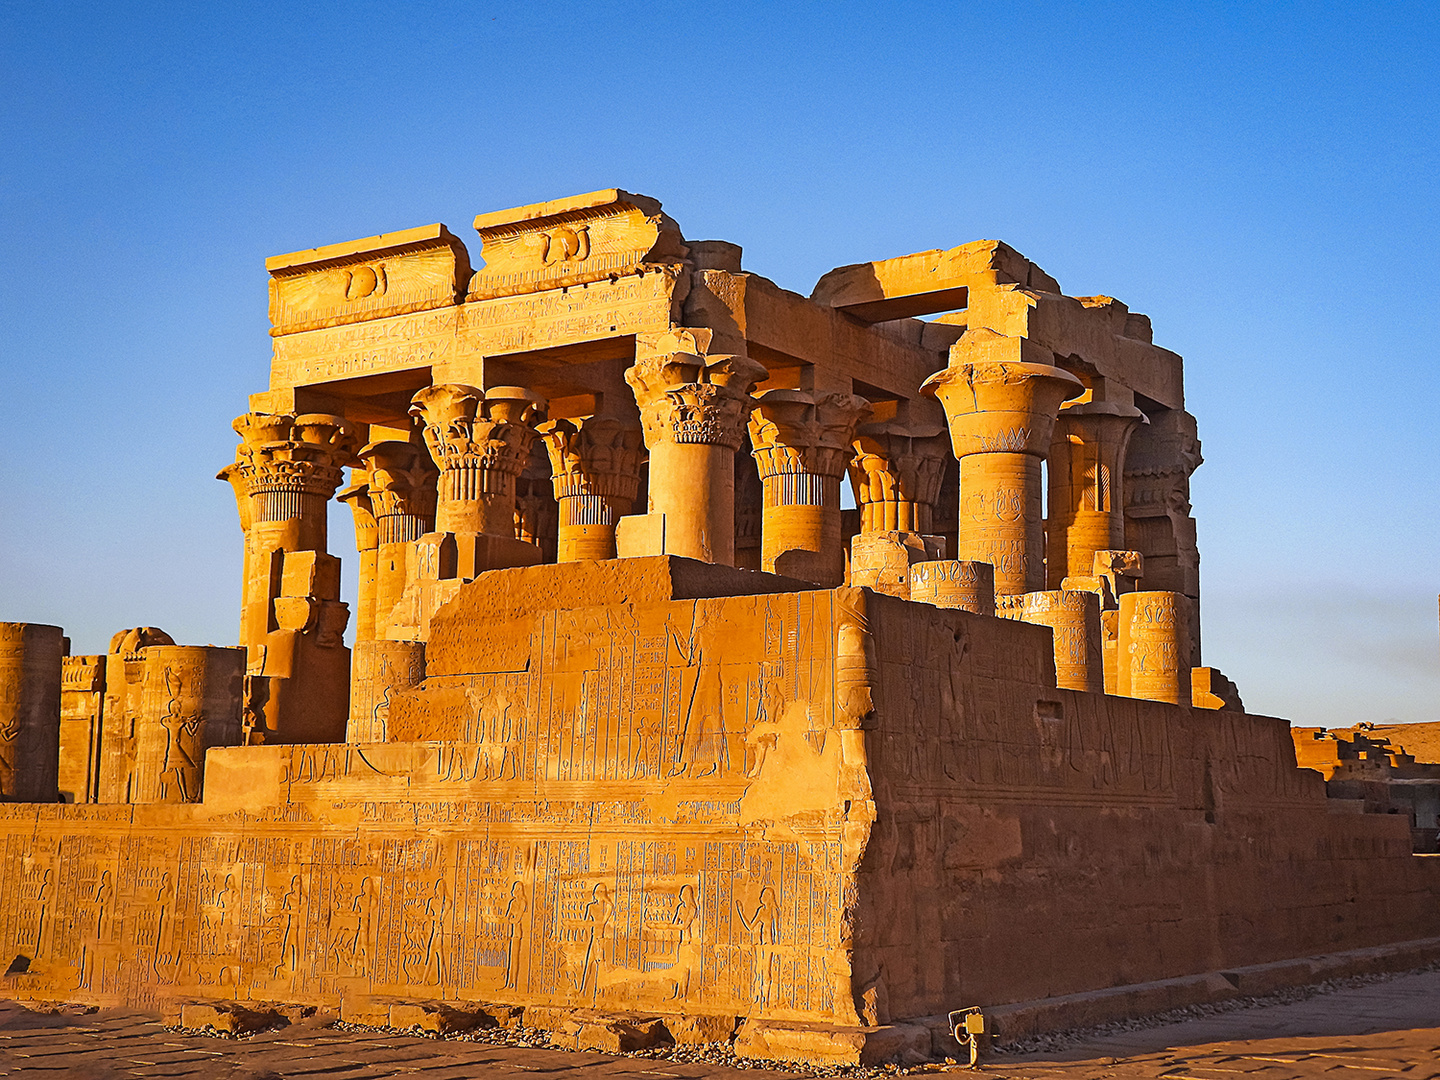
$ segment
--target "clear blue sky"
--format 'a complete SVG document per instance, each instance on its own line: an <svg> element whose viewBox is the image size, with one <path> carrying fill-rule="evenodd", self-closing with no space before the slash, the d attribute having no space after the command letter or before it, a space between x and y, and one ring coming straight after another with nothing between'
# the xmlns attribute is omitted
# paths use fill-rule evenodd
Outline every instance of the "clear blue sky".
<svg viewBox="0 0 1440 1080"><path fill-rule="evenodd" d="M742 243L747 268L803 293L831 266L983 238L1003 238L1047 269L1071 295L1112 294L1154 319L1156 341L1186 356L1189 407L1199 418L1206 462L1193 479L1201 546L1206 659L1234 677L1251 709L1333 726L1363 720L1440 720L1440 650L1437 646L1440 284L1437 16L1435 4L424 4L69 4L0 4L0 253L8 272L0 297L0 618L64 624L77 652L102 651L113 630L150 623L189 643L235 641L241 540L230 487L211 478L234 454L230 420L267 381L266 256L440 220L465 237L475 213L615 185L655 195L690 236ZM332 552L354 558L344 514L336 516Z"/></svg>

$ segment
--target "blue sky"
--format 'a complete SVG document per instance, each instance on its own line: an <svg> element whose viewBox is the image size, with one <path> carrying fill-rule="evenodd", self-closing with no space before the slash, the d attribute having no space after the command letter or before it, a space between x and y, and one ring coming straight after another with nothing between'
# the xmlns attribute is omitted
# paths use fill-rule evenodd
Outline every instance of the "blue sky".
<svg viewBox="0 0 1440 1080"><path fill-rule="evenodd" d="M1154 319L1156 341L1183 354L1206 460L1192 483L1201 543L1205 658L1235 679L1251 709L1331 726L1365 720L1440 720L1440 515L1437 511L1440 131L1440 16L1433 5L1219 4L376 4L0 5L0 257L0 459L6 479L0 525L0 618L64 624L79 651L101 651L115 629L158 624L181 641L231 643L237 634L240 539L231 490L211 477L234 453L229 421L267 381L266 256L439 220L467 238L475 213L614 185L655 195L690 236L743 244L746 267L804 294L833 265L1000 237L1046 268L1071 295L1111 294ZM331 551L353 556L345 514L335 515Z"/></svg>

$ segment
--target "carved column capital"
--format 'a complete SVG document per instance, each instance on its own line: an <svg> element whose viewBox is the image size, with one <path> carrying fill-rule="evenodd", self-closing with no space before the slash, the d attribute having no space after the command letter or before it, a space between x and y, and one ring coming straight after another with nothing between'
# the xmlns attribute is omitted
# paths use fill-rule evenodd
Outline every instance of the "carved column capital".
<svg viewBox="0 0 1440 1080"><path fill-rule="evenodd" d="M328 414L270 414L248 413L236 419L233 426L242 439L235 462L219 473L219 478L241 484L254 501L254 517L260 521L277 521L301 515L315 498L322 503L333 495L343 479L342 469L353 461L361 440L355 427L342 417Z"/></svg>
<svg viewBox="0 0 1440 1080"><path fill-rule="evenodd" d="M411 413L425 425L423 438L440 473L436 528L443 532L483 532L513 537L513 518L516 481L527 464L536 433L532 424L543 418L544 400L520 387L498 387L485 391L463 384L441 384L422 389L412 399Z"/></svg>
<svg viewBox="0 0 1440 1080"><path fill-rule="evenodd" d="M896 531L930 532L931 512L939 494L944 473L950 462L949 443L943 423L886 421L858 426L852 444L854 455L849 467L851 481L860 507L863 532Z"/></svg>
<svg viewBox="0 0 1440 1080"><path fill-rule="evenodd" d="M615 418L601 415L550 420L538 428L549 455L556 500L585 494L633 501L637 494L644 449L640 431Z"/></svg>
<svg viewBox="0 0 1440 1080"><path fill-rule="evenodd" d="M679 351L641 359L624 374L633 391L641 413L646 445L652 448L659 443L702 444L738 449L753 400L750 395L755 385L767 375L765 367L740 355L707 356Z"/></svg>
<svg viewBox="0 0 1440 1080"><path fill-rule="evenodd" d="M401 440L387 440L368 444L360 450L359 457L369 470L368 496L379 531L379 543L393 543L413 541L428 530L434 519L437 497L437 471L425 447Z"/></svg>
<svg viewBox="0 0 1440 1080"><path fill-rule="evenodd" d="M425 425L424 439L432 457L443 473L469 469L488 477L508 477L511 484L524 468L536 433L531 425L543 414L544 400L519 387L497 387L487 391L461 384L441 384L422 389L412 399L411 413Z"/></svg>
<svg viewBox="0 0 1440 1080"><path fill-rule="evenodd" d="M798 390L774 389L760 395L749 419L749 430L755 458L761 479L787 474L805 474L837 479L843 475L848 461L854 452L853 441L856 425L872 412L865 398L846 394L816 395Z"/></svg>
<svg viewBox="0 0 1440 1080"><path fill-rule="evenodd" d="M968 334L952 348L950 366L926 379L920 391L939 400L947 415L954 454L958 458L977 453L1023 453L1042 458L1048 453L1056 417L1062 403L1085 392L1079 379L1048 362L1036 362L1018 357L1050 355L1025 339L1002 339L1015 344L1015 358L998 359L985 354L1009 350L980 350L974 359L968 358L978 350L962 351L972 335ZM976 330L974 335L1000 337L988 331Z"/></svg>

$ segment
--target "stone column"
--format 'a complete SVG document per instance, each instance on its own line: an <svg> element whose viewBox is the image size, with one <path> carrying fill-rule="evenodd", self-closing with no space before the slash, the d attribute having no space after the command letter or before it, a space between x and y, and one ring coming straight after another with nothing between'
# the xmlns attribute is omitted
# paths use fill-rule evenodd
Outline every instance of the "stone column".
<svg viewBox="0 0 1440 1080"><path fill-rule="evenodd" d="M753 401L750 393L766 373L764 367L741 355L701 355L707 340L691 332L676 332L661 339L671 347L640 360L625 372L626 382L634 389L649 457L649 514L660 521L662 538L659 552L726 565L734 565L735 522L734 501L734 460Z"/></svg>
<svg viewBox="0 0 1440 1080"><path fill-rule="evenodd" d="M64 647L62 628L56 626L22 623L0 623L0 802L56 802L58 795L58 772L62 670Z"/></svg>
<svg viewBox="0 0 1440 1080"><path fill-rule="evenodd" d="M1096 693L1104 692L1104 663L1101 621L1100 599L1097 593L1086 591L1052 590L1010 596L1001 609L1003 616L1051 628L1058 687Z"/></svg>
<svg viewBox="0 0 1440 1080"><path fill-rule="evenodd" d="M193 803L201 800L205 752L209 747L240 745L242 732L242 684L246 665L244 649L207 646L156 645L145 649L140 711L135 723L136 763L130 801L138 803Z"/></svg>
<svg viewBox="0 0 1440 1080"><path fill-rule="evenodd" d="M1184 594L1165 591L1138 591L1119 597L1116 679L1118 695L1190 705L1192 675L1190 633L1191 601Z"/></svg>
<svg viewBox="0 0 1440 1080"><path fill-rule="evenodd" d="M376 623L376 584L378 553L378 526L374 515L367 475L362 469L352 469L352 483L337 493L337 500L348 504L352 511L358 556L360 561L357 590L355 643L372 640L377 636Z"/></svg>
<svg viewBox="0 0 1440 1080"><path fill-rule="evenodd" d="M995 568L996 596L1015 595L1042 590L1045 582L1041 464L1048 451L1055 420L1062 402L1083 392L1080 380L1053 365L1051 353L1026 339L1006 337L982 328L970 331L951 348L949 367L927 378L921 390L937 398L946 410L954 454L960 462L961 507L957 555L960 559L990 562Z"/></svg>
<svg viewBox="0 0 1440 1080"><path fill-rule="evenodd" d="M433 528L436 515L437 491L437 472L424 445L399 440L387 440L369 444L361 449L359 456L369 470L368 497L376 525L377 541L374 604L375 639L383 639L387 636L392 614L406 587L413 544Z"/></svg>
<svg viewBox="0 0 1440 1080"><path fill-rule="evenodd" d="M72 803L93 803L98 801L102 727L105 696L106 657L101 655L65 656L62 662L62 676L58 782L61 797Z"/></svg>
<svg viewBox="0 0 1440 1080"><path fill-rule="evenodd" d="M762 487L763 503L761 569L834 588L845 583L845 553L841 532L840 483L850 456L856 423L871 412L867 400L848 394L817 395L797 390L777 389L760 394L749 419L749 435Z"/></svg>
<svg viewBox="0 0 1440 1080"><path fill-rule="evenodd" d="M943 608L965 610L973 613L993 616L995 612L994 569L989 563L958 560L935 560L915 563L909 570L909 599Z"/></svg>
<svg viewBox="0 0 1440 1080"><path fill-rule="evenodd" d="M532 423L542 416L544 401L520 387L498 387L485 391L464 384L440 384L423 389L413 396L410 412L425 425L425 441L440 472L435 531L454 534L481 533L514 539L515 530L515 485L529 457L535 433Z"/></svg>
<svg viewBox="0 0 1440 1080"><path fill-rule="evenodd" d="M102 713L100 741L101 745L98 801L102 803L127 803L131 801L136 759L135 725L139 715L144 677L144 650L155 645L174 645L173 639L161 629L154 627L137 627L121 631L112 636L105 659L105 697Z"/></svg>
<svg viewBox="0 0 1440 1080"><path fill-rule="evenodd" d="M246 589L240 641L245 645L261 644L272 625L270 606L279 572L275 552L326 551L327 536L327 502L341 484L343 467L351 463L360 444L358 433L343 417L326 414L248 414L237 418L233 425L242 438L235 462L218 475L249 499L250 518ZM246 509L241 507L242 525Z"/></svg>
<svg viewBox="0 0 1440 1080"><path fill-rule="evenodd" d="M1046 572L1049 590L1061 589L1065 577L1093 576L1096 552L1125 548L1125 521L1122 488L1126 447L1136 426L1145 422L1143 413L1134 407L1115 403L1091 401L1062 406L1053 432L1049 456Z"/></svg>
<svg viewBox="0 0 1440 1080"><path fill-rule="evenodd" d="M595 415L553 420L539 426L550 460L553 488L559 514L557 562L616 558L616 527L620 517L630 513L639 488L641 462L644 456L641 431L609 416Z"/></svg>

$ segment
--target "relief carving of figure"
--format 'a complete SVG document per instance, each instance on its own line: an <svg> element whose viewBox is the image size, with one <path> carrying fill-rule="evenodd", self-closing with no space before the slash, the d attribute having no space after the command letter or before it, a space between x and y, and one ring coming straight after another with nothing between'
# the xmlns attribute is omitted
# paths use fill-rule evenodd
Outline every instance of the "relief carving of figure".
<svg viewBox="0 0 1440 1080"><path fill-rule="evenodd" d="M614 908L605 884L601 882L594 886L591 900L587 903L584 913L585 929L587 943L585 959L577 989L584 990L588 986L594 992L596 980L593 976L601 963L608 963L610 959L608 932Z"/></svg>
<svg viewBox="0 0 1440 1080"><path fill-rule="evenodd" d="M505 917L508 928L508 955L505 985L507 989L520 987L520 974L525 918L529 906L524 881L516 880L512 885L505 913Z"/></svg>

